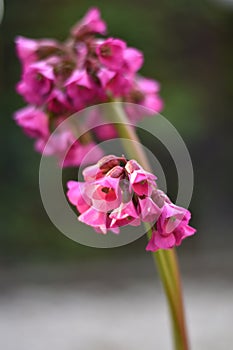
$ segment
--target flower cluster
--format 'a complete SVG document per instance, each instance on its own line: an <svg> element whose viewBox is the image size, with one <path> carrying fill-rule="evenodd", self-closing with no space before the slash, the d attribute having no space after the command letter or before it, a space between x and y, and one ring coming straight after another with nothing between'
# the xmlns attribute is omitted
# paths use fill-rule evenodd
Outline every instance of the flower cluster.
<svg viewBox="0 0 233 350"><path fill-rule="evenodd" d="M71 30L70 35L65 42L59 42L53 39L34 40L23 37L17 37L16 42L17 53L22 66L22 75L21 80L17 85L17 91L29 105L15 113L15 120L23 129L27 135L36 139L35 147L37 151L42 152L49 137L59 124L72 114L92 105L117 100L138 104L146 107L156 112L160 112L162 108L162 101L159 95L159 84L155 81L141 77L137 74L143 63L143 54L139 50L127 46L125 41L115 38L104 39L99 35L105 35L107 30L105 22L103 21L97 8L91 8L84 17ZM72 151L68 153L63 166L80 165L84 156L95 144L89 136L89 143L79 140L75 143L72 131L68 129L56 136L56 142L52 143L48 153L56 155L61 159L72 144ZM112 124L97 127L95 138L103 139L115 137L117 133ZM129 113L130 119L134 118L134 113ZM96 161L97 157L91 161Z"/></svg>
<svg viewBox="0 0 233 350"><path fill-rule="evenodd" d="M97 164L88 167L84 169L83 174L85 182L68 181L68 190L67 195L71 204L75 205L79 214L79 221L91 226L99 233L106 234L109 230L115 233L119 233L119 228L126 225L139 226L142 222L149 223L152 228L152 236L148 244L146 250L155 251L159 249L169 249L180 244L185 237L193 235L196 230L189 226L189 221L191 216L189 211L181 207L174 205L165 194L157 188L156 181L156 176L146 171L134 160L127 161L124 157L118 157L111 155L102 158Z"/></svg>

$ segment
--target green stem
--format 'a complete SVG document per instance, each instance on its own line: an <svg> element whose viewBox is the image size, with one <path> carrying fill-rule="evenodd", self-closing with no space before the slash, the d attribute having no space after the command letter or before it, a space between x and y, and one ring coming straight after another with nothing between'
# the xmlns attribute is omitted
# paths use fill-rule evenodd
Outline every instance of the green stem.
<svg viewBox="0 0 233 350"><path fill-rule="evenodd" d="M160 250L152 254L155 262L166 294L170 312L172 324L174 340L174 350L188 350L188 344L186 326L185 322L183 301L181 280L175 248L171 250ZM123 144L129 157L138 161L147 171L151 171L149 163L133 126L129 122L120 102L114 102L108 105L105 105L104 109L108 108L107 114L108 120L115 124L119 135L122 139ZM128 139L134 142L132 147L129 147L129 144L123 139ZM151 231L149 228L148 233L148 240L151 236Z"/></svg>

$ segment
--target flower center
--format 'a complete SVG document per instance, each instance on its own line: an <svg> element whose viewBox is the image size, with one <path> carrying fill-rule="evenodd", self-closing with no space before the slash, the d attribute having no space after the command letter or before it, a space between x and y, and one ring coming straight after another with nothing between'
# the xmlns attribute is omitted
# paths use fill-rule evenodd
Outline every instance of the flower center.
<svg viewBox="0 0 233 350"><path fill-rule="evenodd" d="M111 56L112 55L111 48L109 46L103 45L100 50L101 51L101 55L107 57Z"/></svg>
<svg viewBox="0 0 233 350"><path fill-rule="evenodd" d="M36 75L36 79L39 83L40 82L44 79L43 78L42 74L38 73Z"/></svg>
<svg viewBox="0 0 233 350"><path fill-rule="evenodd" d="M104 187L100 190L103 192L107 194L108 192L109 194L110 188L106 187L105 187Z"/></svg>
<svg viewBox="0 0 233 350"><path fill-rule="evenodd" d="M107 187L99 186L97 189L98 196L102 199L108 201L112 201L116 200L117 197L114 189L110 187Z"/></svg>

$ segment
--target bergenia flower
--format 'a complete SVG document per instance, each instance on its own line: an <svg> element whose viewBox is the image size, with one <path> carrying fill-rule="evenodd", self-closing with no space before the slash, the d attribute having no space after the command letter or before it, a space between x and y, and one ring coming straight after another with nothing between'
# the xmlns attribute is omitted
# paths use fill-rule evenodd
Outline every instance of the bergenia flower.
<svg viewBox="0 0 233 350"><path fill-rule="evenodd" d="M169 249L174 247L180 245L183 239L194 234L196 230L189 225L191 215L188 210L177 206L172 203L165 193L157 188L156 179L155 175L146 171L134 160L128 160L124 157L117 157L112 155L101 158L96 164L84 169L83 174L85 182L68 181L68 189L67 196L71 204L75 205L80 215L78 220L92 227L98 232L104 234L110 231L118 234L120 231L120 227L129 225L134 226L139 226L142 222L149 223L152 227L152 236L146 248L147 250L156 251L159 249Z"/></svg>
<svg viewBox="0 0 233 350"><path fill-rule="evenodd" d="M135 123L144 117L138 110L133 108L131 103L149 108L147 115L162 111L163 104L159 94L160 87L156 81L139 76L138 72L142 66L144 58L143 53L135 48L129 47L126 42L118 38L104 38L99 36L106 34L107 29L106 24L101 17L100 11L96 8L91 8L81 20L71 29L70 36L63 42L59 42L53 39L31 39L19 36L16 39L16 49L22 68L21 80L16 86L17 91L30 106L30 108L35 108L42 112L34 114L30 121L30 130L43 131L46 123L49 132L34 132L32 136L36 138L36 149L42 153L46 142L55 129L59 122L89 106L116 100L130 103L131 108L124 107L131 122ZM69 160L62 162L62 166L76 166L81 164L83 154L94 145L94 140L108 140L118 135L114 125L106 125L103 115L98 115L98 127L92 129L89 133L89 146L78 140L71 151L67 147L65 151L69 152ZM47 146L47 154L51 153L61 159L60 146L53 145L50 153ZM29 129L24 127L23 117L17 117L15 121L31 136ZM88 115L85 122L87 127L93 125ZM89 157L91 164L97 160L93 152L93 157ZM64 141L68 135L58 135ZM68 147L71 143L60 142Z"/></svg>
<svg viewBox="0 0 233 350"><path fill-rule="evenodd" d="M49 139L41 137L36 140L35 147L36 151L42 153L47 156L55 156L58 160L58 162L61 167L71 167L80 166L81 164L86 165L90 164L93 160L97 161L101 157L103 156L103 152L101 148L93 141L86 143L82 143L76 139L73 133L69 130L61 130L52 134Z"/></svg>
<svg viewBox="0 0 233 350"><path fill-rule="evenodd" d="M180 245L183 239L194 234L197 231L189 225L189 221L191 217L191 215L189 211L181 207L171 204L166 203L162 208L162 212L158 220L157 225L157 229L153 230L152 237L147 247L147 250L152 251L156 251L159 249L168 249Z"/></svg>
<svg viewBox="0 0 233 350"><path fill-rule="evenodd" d="M46 39L38 40L26 38L27 37L18 36L15 41L17 54L24 68L25 67L26 69L26 66L41 59L45 58L55 52L58 52L60 48L59 49L59 44L56 40L52 39Z"/></svg>
<svg viewBox="0 0 233 350"><path fill-rule="evenodd" d="M101 64L102 64L108 68L114 70L120 70L123 64L124 60L124 53L127 47L125 42L119 39L110 38L102 42L97 46L96 51L97 54Z"/></svg>
<svg viewBox="0 0 233 350"><path fill-rule="evenodd" d="M49 127L47 115L41 110L36 108L30 105L26 107L19 110L14 114L14 118L17 124L22 127L23 131L30 137L35 138L47 138L49 134Z"/></svg>
<svg viewBox="0 0 233 350"><path fill-rule="evenodd" d="M24 71L23 76L21 81L17 87L17 92L24 97L27 102L33 104L40 106L44 104L52 91L53 88L54 76L53 68L45 61L41 61L32 64L28 66L26 70Z"/></svg>
<svg viewBox="0 0 233 350"><path fill-rule="evenodd" d="M106 24L101 18L101 16L100 11L96 8L91 8L86 14L81 21L80 21L72 28L71 33L75 38L80 39L84 39L85 37L86 36L94 34L106 34L106 28L107 30Z"/></svg>

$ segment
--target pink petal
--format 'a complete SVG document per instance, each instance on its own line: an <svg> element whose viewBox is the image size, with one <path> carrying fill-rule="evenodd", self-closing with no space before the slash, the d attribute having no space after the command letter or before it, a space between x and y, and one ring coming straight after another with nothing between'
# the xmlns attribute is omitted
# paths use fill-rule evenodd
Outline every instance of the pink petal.
<svg viewBox="0 0 233 350"><path fill-rule="evenodd" d="M107 233L106 220L106 213L99 211L98 211L92 207L90 208L79 216L78 220L86 224L95 228L98 228L101 232L105 234Z"/></svg>

